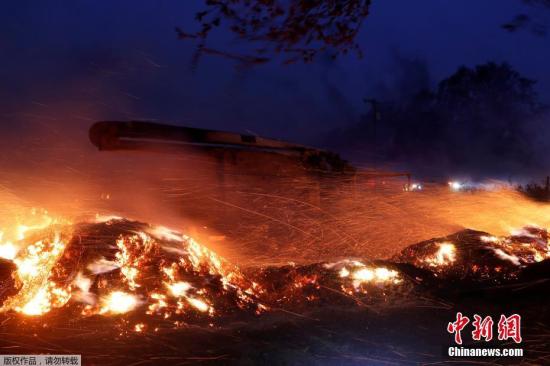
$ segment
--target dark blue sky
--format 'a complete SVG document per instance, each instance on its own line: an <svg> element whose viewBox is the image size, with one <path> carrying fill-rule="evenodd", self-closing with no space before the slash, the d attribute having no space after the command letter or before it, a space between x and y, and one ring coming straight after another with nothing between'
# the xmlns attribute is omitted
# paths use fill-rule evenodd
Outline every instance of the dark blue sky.
<svg viewBox="0 0 550 366"><path fill-rule="evenodd" d="M313 143L326 131L353 123L366 110L361 98L373 95L388 97L398 93L396 82L402 72L400 60L417 59L426 63L433 83L449 75L460 65L473 65L489 61L508 62L526 76L539 81L538 89L544 100L550 100L549 40L526 32L508 33L499 27L517 14L537 11L527 7L519 0L423 0L375 0L358 40L366 56L361 60L349 55L335 62L322 60L314 64L286 66L272 64L238 73L231 61L209 56L204 57L194 74L189 67L194 44L177 40L173 27L178 26L191 30L196 26L193 17L202 0L120 1L4 1L0 14L0 53L3 57L0 72L0 107L4 136L9 136L8 130L20 134L41 126L55 132L68 123L83 131L94 119L155 119L202 127L251 132L269 136ZM221 48L231 49L240 45L224 36L216 36L212 41Z"/></svg>

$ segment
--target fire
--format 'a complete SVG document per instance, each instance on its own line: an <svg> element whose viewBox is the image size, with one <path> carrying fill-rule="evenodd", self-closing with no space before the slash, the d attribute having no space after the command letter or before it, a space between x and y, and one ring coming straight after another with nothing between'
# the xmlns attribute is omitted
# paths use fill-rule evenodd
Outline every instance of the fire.
<svg viewBox="0 0 550 366"><path fill-rule="evenodd" d="M120 291L116 291L111 293L108 297L104 298L100 314L104 314L108 313L113 314L123 314L131 311L135 309L138 304L136 297L130 294Z"/></svg>
<svg viewBox="0 0 550 366"><path fill-rule="evenodd" d="M188 283L184 282L175 282L177 283L167 285L173 295L177 297L181 297L185 296L187 292L191 287L192 286Z"/></svg>
<svg viewBox="0 0 550 366"><path fill-rule="evenodd" d="M484 242L489 243L497 243L499 242L499 238L495 236L488 236L484 235L479 238Z"/></svg>
<svg viewBox="0 0 550 366"><path fill-rule="evenodd" d="M340 277L344 278L349 276L350 272L346 269L348 268L343 267L340 271L339 273Z"/></svg>
<svg viewBox="0 0 550 366"><path fill-rule="evenodd" d="M550 257L550 244L546 230L536 226L531 225L520 229L515 229L511 230L511 237L481 236L480 238L483 242L493 244L490 248L500 259L507 261L517 266L527 263L540 262Z"/></svg>
<svg viewBox="0 0 550 366"><path fill-rule="evenodd" d="M435 267L448 265L456 261L456 248L454 244L448 242L438 243L438 249L434 255L425 259L428 264Z"/></svg>
<svg viewBox="0 0 550 366"><path fill-rule="evenodd" d="M120 319L137 333L157 329L153 321L180 326L194 321L210 324L227 314L243 311L255 315L285 306L299 306L316 302L323 303L330 295L363 302L393 293L405 293L412 284L406 270L398 262L385 260L375 261L343 260L333 263L316 263L304 266L292 264L283 268L275 267L242 270L189 236L166 228L110 216L80 225L58 224L66 221L44 220L50 225L19 225L6 240L0 242L0 257L9 260L10 273L17 284L17 292L4 300L0 311L12 311L28 316L41 316L57 309L65 307L75 310L84 316L112 316L131 317L131 323L126 319ZM526 228L516 237L494 237L476 231L470 239L481 243L478 247L486 253L490 248L495 256L517 268L550 257L546 231L539 228ZM459 268L473 267L469 262L463 267L462 263L469 260L462 240L449 237L420 243L410 251L410 260L415 266L435 272L442 278ZM501 267L504 274L507 269L505 262Z"/></svg>
<svg viewBox="0 0 550 366"><path fill-rule="evenodd" d="M16 255L17 255L18 249L13 243L9 242L2 244L0 244L0 258L5 258L3 259L11 260L15 259ZM0 236L0 241L1 239L1 234Z"/></svg>
<svg viewBox="0 0 550 366"><path fill-rule="evenodd" d="M20 311L28 315L41 315L50 310L50 304L47 292L45 288L40 288L38 292L31 301L30 301L21 308L17 309Z"/></svg>
<svg viewBox="0 0 550 366"><path fill-rule="evenodd" d="M387 281L392 280L398 277L398 272L394 270L388 270L388 269L384 267L380 267L375 269L375 276L378 281L382 281L383 282Z"/></svg>
<svg viewBox="0 0 550 366"><path fill-rule="evenodd" d="M57 230L56 224L66 221L50 218L45 211L42 215L37 215L37 210L32 210L30 217L34 223L29 225L19 224L13 232L18 242L16 246L11 240L0 245L0 257L13 261L17 267L15 276L21 287L17 295L7 299L1 307L0 311L13 310L24 314L36 316L44 314L55 308L64 306L69 300L71 296L70 286L61 286L49 278L52 270L62 255L66 245L61 235ZM46 233L45 238L30 243L26 236L37 232Z"/></svg>
<svg viewBox="0 0 550 366"><path fill-rule="evenodd" d="M356 271L352 275L354 282L354 286L357 287L361 284L366 283L372 282L377 283L399 283L399 276L398 272L394 270L390 270L384 267L378 267L374 268L362 268Z"/></svg>
<svg viewBox="0 0 550 366"><path fill-rule="evenodd" d="M362 286L370 284L381 285L395 285L401 283L401 279L398 271L380 266L369 266L360 261L352 260L345 260L343 261L329 264L325 264L325 268L337 271L339 277L344 280L342 286L344 292L348 293L357 291L362 292ZM347 281L351 280L352 288L348 287Z"/></svg>
<svg viewBox="0 0 550 366"><path fill-rule="evenodd" d="M206 312L211 308L203 301L198 299L192 298L187 298L187 300L191 305L197 309L202 312Z"/></svg>
<svg viewBox="0 0 550 366"><path fill-rule="evenodd" d="M60 288L54 282L49 282L47 286L41 287L31 300L22 307L16 307L15 310L25 314L35 316L42 315L50 311L54 307L62 307L68 302L71 296L70 292L66 289Z"/></svg>
<svg viewBox="0 0 550 366"><path fill-rule="evenodd" d="M13 242L25 241L27 233L43 230L55 224L62 223L62 220L50 216L46 210L39 210L32 208L25 217L30 222L26 223L20 223L14 226L10 233L0 230L0 258L11 260L15 259L20 248L21 247ZM4 241L4 236L10 236L10 240Z"/></svg>
<svg viewBox="0 0 550 366"><path fill-rule="evenodd" d="M372 281L375 277L374 272L370 269L364 268L357 271L353 274L353 279L354 279L359 282L367 282Z"/></svg>
<svg viewBox="0 0 550 366"><path fill-rule="evenodd" d="M140 267L153 254L154 247L154 243L151 237L142 232L129 237L121 237L115 242L119 250L116 254L117 264L130 288L132 290L140 286L137 282Z"/></svg>

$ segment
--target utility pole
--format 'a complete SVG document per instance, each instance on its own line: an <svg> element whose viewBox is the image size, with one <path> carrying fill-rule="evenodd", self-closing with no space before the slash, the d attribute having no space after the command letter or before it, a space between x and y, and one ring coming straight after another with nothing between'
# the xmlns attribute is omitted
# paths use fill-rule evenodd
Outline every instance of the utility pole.
<svg viewBox="0 0 550 366"><path fill-rule="evenodd" d="M364 98L365 103L370 105L372 112L372 138L374 149L374 159L377 160L378 149L377 146L377 124L381 119L381 113L379 107L379 103L377 99L371 98Z"/></svg>

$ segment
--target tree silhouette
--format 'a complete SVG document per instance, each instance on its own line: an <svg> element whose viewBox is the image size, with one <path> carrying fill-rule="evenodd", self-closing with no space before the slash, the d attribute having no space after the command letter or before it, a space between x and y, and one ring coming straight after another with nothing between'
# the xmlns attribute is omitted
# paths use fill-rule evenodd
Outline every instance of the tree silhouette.
<svg viewBox="0 0 550 366"><path fill-rule="evenodd" d="M532 157L526 124L537 117L543 108L539 102L534 88L535 82L523 77L507 64L488 63L471 69L462 67L450 77L440 82L435 98L436 106L446 123L448 139L450 146L449 155L458 161L464 158L463 150L466 140L471 150L494 158L523 160L526 162ZM472 155L470 159L475 159L476 155Z"/></svg>
<svg viewBox="0 0 550 366"><path fill-rule="evenodd" d="M535 144L535 137L546 130L542 117L546 109L539 101L534 88L535 82L522 76L507 64L488 63L472 68L462 67L449 77L441 81L435 90L422 89L402 99L378 103L377 111L370 110L359 123L346 130L331 134L331 141L337 141L333 148L363 150L366 154L373 153L380 159L392 161L418 161L427 164L439 160L449 164L454 168L472 172L482 169L492 173L501 173L519 167L528 167L541 152ZM379 114L379 118L374 118L374 113ZM376 129L371 128L376 123Z"/></svg>
<svg viewBox="0 0 550 366"><path fill-rule="evenodd" d="M371 0L325 0L321 1L309 0L205 0L205 9L197 13L195 18L200 24L200 30L195 32L187 32L179 28L175 28L180 39L198 41L195 62L203 54L213 54L237 60L247 65L265 63L279 55L283 55L283 63L310 62L321 52L330 52L333 57L353 51L362 54L355 39L362 23L368 14ZM236 53L208 47L206 41L213 30L224 25L239 39L256 46L249 54Z"/></svg>
<svg viewBox="0 0 550 366"><path fill-rule="evenodd" d="M538 11L532 15L529 15L524 13L516 15L511 21L504 23L501 27L507 31L512 33L521 30L526 30L538 36L545 37L548 32L548 25L547 27L548 20L541 16L541 10L550 10L550 0L522 0L522 2L531 8L533 8Z"/></svg>

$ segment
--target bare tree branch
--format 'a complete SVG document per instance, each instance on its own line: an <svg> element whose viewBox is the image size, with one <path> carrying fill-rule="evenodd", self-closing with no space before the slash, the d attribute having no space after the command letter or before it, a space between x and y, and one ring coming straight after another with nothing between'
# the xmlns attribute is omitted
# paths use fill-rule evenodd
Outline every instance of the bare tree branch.
<svg viewBox="0 0 550 366"><path fill-rule="evenodd" d="M282 56L284 63L302 62L312 62L318 54L325 51L330 53L333 57L353 51L362 56L359 47L355 40L363 20L368 16L371 0L205 0L205 9L197 13L195 17L200 25L200 31L188 32L176 27L178 38L185 40L194 40L198 42L196 59L203 53L213 54L231 58L244 63L258 64L267 62L278 56ZM248 55L237 55L231 52L211 49L206 47L206 41L213 30L223 25L238 38L249 44L259 44L259 48L255 49Z"/></svg>
<svg viewBox="0 0 550 366"><path fill-rule="evenodd" d="M502 28L509 32L515 32L521 30L526 30L538 36L543 37L547 35L548 31L548 19L544 18L540 11L535 14L536 15L518 14L512 20L502 25ZM550 10L550 0L522 0L522 2L532 8L538 8L544 10Z"/></svg>

